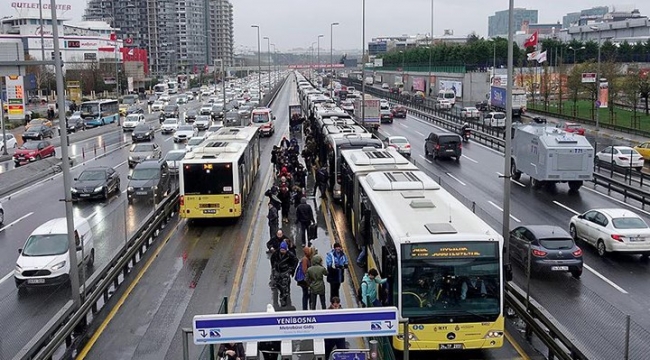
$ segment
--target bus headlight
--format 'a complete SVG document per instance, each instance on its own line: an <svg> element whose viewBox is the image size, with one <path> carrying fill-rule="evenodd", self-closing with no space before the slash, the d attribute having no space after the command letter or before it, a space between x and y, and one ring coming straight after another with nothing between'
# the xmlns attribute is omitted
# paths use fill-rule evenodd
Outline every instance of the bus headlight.
<svg viewBox="0 0 650 360"><path fill-rule="evenodd" d="M409 332L409 340L412 341L417 341L419 340L416 335L412 332ZM404 339L404 334L402 333L400 334L398 334L397 337L400 341L403 341Z"/></svg>
<svg viewBox="0 0 650 360"><path fill-rule="evenodd" d="M484 338L486 339L493 338L500 338L504 336L504 332L502 331L494 330L490 330L486 335Z"/></svg>

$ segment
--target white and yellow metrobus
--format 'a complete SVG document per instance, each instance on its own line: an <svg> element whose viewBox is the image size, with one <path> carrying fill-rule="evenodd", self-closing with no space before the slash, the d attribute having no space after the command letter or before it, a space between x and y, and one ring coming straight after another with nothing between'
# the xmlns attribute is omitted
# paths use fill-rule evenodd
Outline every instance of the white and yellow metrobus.
<svg viewBox="0 0 650 360"><path fill-rule="evenodd" d="M387 281L381 288L385 303L399 309L401 318L409 321L409 351L483 349L500 348L504 341L504 290L503 237L422 171L391 170L372 172L358 178L360 207L363 215L357 221L359 226L365 221L364 243L366 247L368 268L376 268ZM404 351L403 334L392 337L392 346L397 351Z"/></svg>
<svg viewBox="0 0 650 360"><path fill-rule="evenodd" d="M208 218L236 218L242 215L247 198L251 191L259 169L260 161L259 129L255 127L224 127L213 134L199 147L186 154L181 163L179 174L180 202L180 217L191 219Z"/></svg>

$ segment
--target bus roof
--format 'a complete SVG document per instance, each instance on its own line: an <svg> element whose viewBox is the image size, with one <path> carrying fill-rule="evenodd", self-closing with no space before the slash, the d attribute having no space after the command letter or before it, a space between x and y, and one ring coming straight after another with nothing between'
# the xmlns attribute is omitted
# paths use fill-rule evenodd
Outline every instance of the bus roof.
<svg viewBox="0 0 650 360"><path fill-rule="evenodd" d="M247 144L239 142L213 141L214 142L207 143L188 152L182 161L182 163L216 163L233 162L238 161L241 156L244 152Z"/></svg>
<svg viewBox="0 0 650 360"><path fill-rule="evenodd" d="M485 222L422 171L384 171L371 173L359 179L359 183L381 219L386 230L397 244L420 243L434 240L445 241L496 241L503 242L503 238Z"/></svg>
<svg viewBox="0 0 650 360"><path fill-rule="evenodd" d="M355 124L351 124L339 123L338 122L332 125L325 125L323 129L323 134L359 134L368 133L366 129L360 126Z"/></svg>
<svg viewBox="0 0 650 360"><path fill-rule="evenodd" d="M349 147L362 148L368 146L372 146L376 147L383 148L383 142L380 140L374 137L372 133L366 132L364 133L345 133L331 134L327 135L328 142L335 145L337 147Z"/></svg>
<svg viewBox="0 0 650 360"><path fill-rule="evenodd" d="M208 137L206 142L214 140L238 140L248 143L255 135L259 129L258 127L248 127L238 126L236 127L223 127Z"/></svg>
<svg viewBox="0 0 650 360"><path fill-rule="evenodd" d="M394 148L379 149L374 147L367 147L362 149L342 150L341 155L344 162L348 164L349 169L356 175L377 171L398 170L406 170L415 171L419 170L417 166L413 164L403 156Z"/></svg>

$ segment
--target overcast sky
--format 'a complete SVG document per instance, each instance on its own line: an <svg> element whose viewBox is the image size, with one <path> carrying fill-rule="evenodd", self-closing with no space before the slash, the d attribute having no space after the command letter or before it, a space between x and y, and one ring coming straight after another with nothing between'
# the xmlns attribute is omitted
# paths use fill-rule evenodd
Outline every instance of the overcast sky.
<svg viewBox="0 0 650 360"><path fill-rule="evenodd" d="M243 47L257 50L257 35L251 24L261 25L261 36L269 36L279 50L298 48L309 48L320 33L326 36L321 39L321 49L329 49L330 35L330 22L340 22L339 26L334 28L334 49L360 49L362 41L362 0L328 0L324 1L302 0L232 0L234 11L235 46L238 50ZM431 0L366 0L366 40L379 36L428 33L430 28ZM473 31L482 36L487 36L488 16L499 10L507 10L508 0L434 0L434 34L441 35L445 29L452 29L455 35L465 36ZM559 22L566 13L601 5L612 6L612 3L589 0L545 0L515 0L515 6L538 10L540 23ZM70 3L74 8L68 15L76 20L80 19L85 7L86 0L62 0L57 3ZM636 2L614 2L614 5L638 8L643 15L650 15L650 0ZM22 0L28 2L37 2L37 0ZM266 41L262 40L264 50Z"/></svg>

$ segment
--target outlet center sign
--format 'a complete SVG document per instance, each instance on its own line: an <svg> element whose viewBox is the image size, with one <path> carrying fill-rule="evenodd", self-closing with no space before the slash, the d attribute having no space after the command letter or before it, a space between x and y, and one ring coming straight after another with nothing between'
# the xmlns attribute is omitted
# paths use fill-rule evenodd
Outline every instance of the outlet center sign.
<svg viewBox="0 0 650 360"><path fill-rule="evenodd" d="M24 119L25 113L24 77L20 76L11 75L5 77L7 101L7 114L10 119L15 120Z"/></svg>

